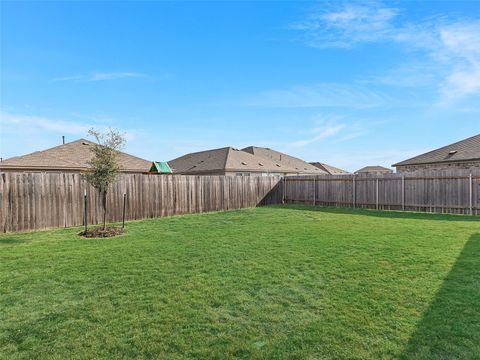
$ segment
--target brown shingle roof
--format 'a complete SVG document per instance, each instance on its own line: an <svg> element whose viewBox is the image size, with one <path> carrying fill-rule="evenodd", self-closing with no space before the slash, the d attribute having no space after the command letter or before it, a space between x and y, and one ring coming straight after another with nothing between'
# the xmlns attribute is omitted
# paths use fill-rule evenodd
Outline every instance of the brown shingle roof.
<svg viewBox="0 0 480 360"><path fill-rule="evenodd" d="M216 149L187 154L168 162L169 166L173 169L174 173L189 174L206 173L230 171L246 171L276 173L305 173L326 174L321 170L301 160L282 154L283 162L282 160L251 153L248 148L240 150L230 147ZM296 167L290 162L284 161L288 158L296 160Z"/></svg>
<svg viewBox="0 0 480 360"><path fill-rule="evenodd" d="M420 155L392 165L393 166L412 165L438 163L451 162L474 160L480 159L480 134L476 135L460 141L437 149Z"/></svg>
<svg viewBox="0 0 480 360"><path fill-rule="evenodd" d="M26 155L9 158L0 163L0 169L37 170L51 171L56 170L61 171L63 170L68 171L81 171L89 168L88 161L92 158L91 146L95 144L88 140L80 139L75 141L48 149L31 153ZM151 162L122 152L120 152L119 159L123 172L147 172L151 166Z"/></svg>
<svg viewBox="0 0 480 360"><path fill-rule="evenodd" d="M346 171L327 164L318 162L311 162L310 164L319 168L327 172L328 174L333 175L350 175L352 174Z"/></svg>
<svg viewBox="0 0 480 360"><path fill-rule="evenodd" d="M241 150L252 154L272 161L279 164L284 167L288 169L290 173L311 174L315 174L324 175L329 173L324 170L319 168L300 159L268 148L250 146Z"/></svg>
<svg viewBox="0 0 480 360"><path fill-rule="evenodd" d="M393 171L394 170L385 167L376 165L377 166L367 166L356 171L355 174L362 173L392 173Z"/></svg>
<svg viewBox="0 0 480 360"><path fill-rule="evenodd" d="M233 171L263 171L267 172L280 171L273 162L262 159L240 150L229 147L215 149L192 153L190 153L170 161L168 163L175 173L189 174L202 173Z"/></svg>

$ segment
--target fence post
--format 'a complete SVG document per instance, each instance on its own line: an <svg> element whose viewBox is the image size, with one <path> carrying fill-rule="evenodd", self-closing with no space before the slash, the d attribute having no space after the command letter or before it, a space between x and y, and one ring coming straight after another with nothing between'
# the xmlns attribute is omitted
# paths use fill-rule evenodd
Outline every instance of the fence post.
<svg viewBox="0 0 480 360"><path fill-rule="evenodd" d="M405 210L405 177L406 176L402 175L402 210Z"/></svg>
<svg viewBox="0 0 480 360"><path fill-rule="evenodd" d="M355 173L353 176L353 208L356 208L356 182Z"/></svg>
<svg viewBox="0 0 480 360"><path fill-rule="evenodd" d="M314 175L313 180L313 206L317 205L316 204L316 178Z"/></svg>
<svg viewBox="0 0 480 360"><path fill-rule="evenodd" d="M283 194L282 199L282 204L285 204L286 202L286 177L284 174L283 179L283 188L282 186L283 192L282 190Z"/></svg>
<svg viewBox="0 0 480 360"><path fill-rule="evenodd" d="M126 228L125 227L125 219L126 203L126 191L123 195L123 205L122 222L122 229Z"/></svg>
<svg viewBox="0 0 480 360"><path fill-rule="evenodd" d="M469 175L469 203L470 215L473 215L473 178L471 172Z"/></svg>
<svg viewBox="0 0 480 360"><path fill-rule="evenodd" d="M86 233L87 231L87 192L85 188L84 193L84 227Z"/></svg>
<svg viewBox="0 0 480 360"><path fill-rule="evenodd" d="M379 207L379 179L377 176L376 181L376 208L378 211Z"/></svg>

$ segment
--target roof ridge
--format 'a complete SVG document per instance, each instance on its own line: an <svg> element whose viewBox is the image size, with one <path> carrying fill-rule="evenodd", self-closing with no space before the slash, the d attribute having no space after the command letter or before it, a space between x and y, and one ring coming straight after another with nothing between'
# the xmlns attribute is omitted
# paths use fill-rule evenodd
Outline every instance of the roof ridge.
<svg viewBox="0 0 480 360"><path fill-rule="evenodd" d="M40 167L49 168L88 168L88 160L92 157L91 148L95 143L84 138L80 138L65 144L61 144L50 148L21 155L6 159L1 163L1 167L16 168L36 168ZM150 163L150 161L141 158L119 150L119 161L123 169L142 169L144 163ZM82 144L91 145L86 147Z"/></svg>
<svg viewBox="0 0 480 360"><path fill-rule="evenodd" d="M446 150L457 145L468 142L476 138L480 141L480 133L475 135L471 136L455 142L450 144L445 145L418 155L401 161L394 164L391 166L405 165L409 165L408 162L423 157L430 155L436 152L441 152L442 150ZM449 160L433 160L415 163L416 164L442 162L448 162ZM467 159L454 159L450 161L463 161L473 159L472 157Z"/></svg>
<svg viewBox="0 0 480 360"><path fill-rule="evenodd" d="M85 141L91 142L91 141L81 138L65 143L64 145L63 143L46 149L41 150L37 150L26 154L14 156L3 160L5 161L10 160L27 156L35 154L42 153L49 151L68 145L72 144L76 142Z"/></svg>
<svg viewBox="0 0 480 360"><path fill-rule="evenodd" d="M198 151L188 153L181 156L182 157L188 155L198 154L203 153L216 151L225 149L230 148L234 148L230 146L226 146L224 147L217 148L213 149L210 149Z"/></svg>
<svg viewBox="0 0 480 360"><path fill-rule="evenodd" d="M227 166L228 159L230 155L230 151L232 148L233 147L228 147L227 150L226 157L225 155L225 160L223 166L223 168L226 168Z"/></svg>

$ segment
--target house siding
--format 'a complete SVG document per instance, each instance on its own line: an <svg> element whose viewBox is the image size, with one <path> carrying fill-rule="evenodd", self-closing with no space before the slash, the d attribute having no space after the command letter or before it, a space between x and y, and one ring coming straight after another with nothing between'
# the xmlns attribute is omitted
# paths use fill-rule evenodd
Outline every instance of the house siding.
<svg viewBox="0 0 480 360"><path fill-rule="evenodd" d="M400 173L409 173L419 171L430 171L461 170L480 170L480 160L471 160L473 161L453 162L438 163L426 164L404 165L400 165L396 166L397 172Z"/></svg>

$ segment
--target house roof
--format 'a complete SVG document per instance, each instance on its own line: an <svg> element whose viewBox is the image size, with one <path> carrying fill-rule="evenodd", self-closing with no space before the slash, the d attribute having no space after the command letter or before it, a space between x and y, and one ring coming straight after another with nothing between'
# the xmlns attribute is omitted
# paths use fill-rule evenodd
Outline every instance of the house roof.
<svg viewBox="0 0 480 360"><path fill-rule="evenodd" d="M473 160L480 160L480 134L479 134L454 143L428 152L395 164L393 166L413 165L422 164L453 162Z"/></svg>
<svg viewBox="0 0 480 360"><path fill-rule="evenodd" d="M240 150L230 147L215 149L192 153L187 154L168 162L169 166L173 169L174 173L181 173L186 174L232 171L264 171L266 172L279 171L280 167L277 167L273 162L262 159Z"/></svg>
<svg viewBox="0 0 480 360"><path fill-rule="evenodd" d="M91 148L95 143L85 139L78 139L78 140L64 144L41 151L34 152L26 155L14 157L5 160L0 163L0 169L37 170L85 170L90 167L88 162L92 157ZM151 165L151 162L122 152L119 153L119 161L123 172L147 172Z"/></svg>
<svg viewBox="0 0 480 360"><path fill-rule="evenodd" d="M392 173L393 171L394 170L385 167L376 165L377 166L367 166L358 170L354 173L360 173Z"/></svg>
<svg viewBox="0 0 480 360"><path fill-rule="evenodd" d="M174 173L191 174L230 171L247 171L277 173L297 173L301 171L280 161L250 153L248 151L236 149L232 147L225 147L223 148L215 149L192 153L187 154L168 162L169 166L173 169ZM315 173L323 173L319 168Z"/></svg>
<svg viewBox="0 0 480 360"><path fill-rule="evenodd" d="M274 162L279 164L286 168L290 172L294 173L307 174L315 174L324 175L328 174L328 172L309 163L305 161L300 159L277 151L269 148L259 147L254 146L250 146L243 149L242 150L249 153Z"/></svg>
<svg viewBox="0 0 480 360"><path fill-rule="evenodd" d="M319 168L327 172L328 174L333 175L350 175L352 174L347 171L343 170L327 164L318 162L311 162L310 164Z"/></svg>

